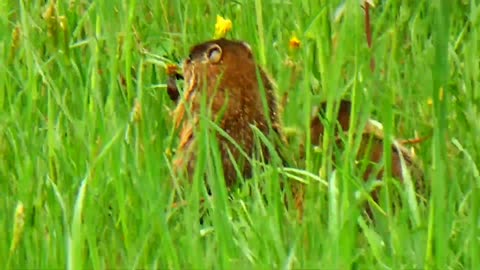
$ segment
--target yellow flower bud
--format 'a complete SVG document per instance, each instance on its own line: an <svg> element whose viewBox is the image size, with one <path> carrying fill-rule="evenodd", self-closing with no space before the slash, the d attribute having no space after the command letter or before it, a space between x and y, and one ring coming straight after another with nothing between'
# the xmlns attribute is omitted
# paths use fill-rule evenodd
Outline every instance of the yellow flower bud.
<svg viewBox="0 0 480 270"><path fill-rule="evenodd" d="M225 37L228 32L232 29L232 24L231 20L227 19L224 18L218 15L217 15L216 19L215 30L214 38L216 38L216 39Z"/></svg>
<svg viewBox="0 0 480 270"><path fill-rule="evenodd" d="M290 39L289 44L290 49L296 49L300 47L301 43L301 42L296 36L292 36Z"/></svg>

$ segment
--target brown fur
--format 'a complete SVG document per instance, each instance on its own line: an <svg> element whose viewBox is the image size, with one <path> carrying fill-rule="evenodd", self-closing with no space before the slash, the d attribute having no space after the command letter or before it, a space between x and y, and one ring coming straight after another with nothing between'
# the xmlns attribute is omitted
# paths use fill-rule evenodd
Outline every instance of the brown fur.
<svg viewBox="0 0 480 270"><path fill-rule="evenodd" d="M202 93L207 95L208 108L211 112L212 120L218 123L223 130L250 156L254 153L254 134L250 125L254 125L264 134L269 135L268 120L272 125L273 130L279 133L277 106L272 83L266 74L256 63L249 46L243 42L224 39L218 39L199 44L191 48L189 57L184 63L185 90L174 112L174 121L175 127L180 128L180 143L178 147L174 165L179 171L185 168L188 174L192 175L195 165L195 152L196 147L195 134L198 125ZM240 169L244 177L251 177L251 164L242 157L241 152L224 137L219 135L218 136L224 174L227 186L233 185L238 177L228 153L230 151L238 165L243 164ZM259 83L263 84L269 109L268 119L264 114ZM177 86L169 79L168 88L170 93ZM265 159L268 160L269 155L265 148L263 152ZM257 68L260 75L261 83L257 78Z"/></svg>
<svg viewBox="0 0 480 270"><path fill-rule="evenodd" d="M379 179L384 179L385 169L383 163L384 150L383 147L383 131L370 122L367 122L363 132L358 135L362 136L360 146L356 154L356 158L359 163L364 162L368 162L365 170L363 173L362 178L366 181L372 178ZM403 158L404 162L410 173L412 181L414 182L417 192L423 193L425 188L424 185L423 172L413 153L403 146L399 141L395 140L392 144L391 157L391 176L403 182L405 177L402 167L401 159ZM340 134L348 132L350 128L351 102L346 100L341 100L339 106L338 114L336 116L336 124L334 127L334 139L338 149L345 149L344 141L340 138ZM312 144L316 145L320 145L325 131L321 119L326 115L326 102L320 104L319 113L311 120L311 136ZM378 189L372 193L372 198L378 202Z"/></svg>
<svg viewBox="0 0 480 270"><path fill-rule="evenodd" d="M369 159L372 164L381 163L383 156L383 132L369 122L368 121L361 135L363 139L356 157L358 160ZM406 164L412 171L414 178L422 178L421 171L412 153L396 140L392 145L392 158L391 162L392 166L392 176L400 180L405 179L402 171L400 155L402 156ZM339 147L343 148L343 143L339 136L340 133L347 132L350 128L351 101L341 100L336 122L339 124L334 129L334 133L336 142ZM312 143L316 145L321 145L324 132L324 127L319 116L315 116L311 122L311 133ZM368 180L372 175L374 165L369 165L364 174L364 179ZM326 101L320 105L319 114L325 116L326 105ZM375 177L379 179L383 178L384 172L383 167Z"/></svg>

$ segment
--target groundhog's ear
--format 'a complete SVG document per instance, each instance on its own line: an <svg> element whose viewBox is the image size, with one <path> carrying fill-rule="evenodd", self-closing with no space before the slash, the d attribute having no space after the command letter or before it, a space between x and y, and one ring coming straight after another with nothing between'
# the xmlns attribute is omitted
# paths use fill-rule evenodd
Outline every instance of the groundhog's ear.
<svg viewBox="0 0 480 270"><path fill-rule="evenodd" d="M246 42L241 42L242 46L244 46L245 50L246 48L248 52L251 53L252 53L252 50L250 45Z"/></svg>
<svg viewBox="0 0 480 270"><path fill-rule="evenodd" d="M250 45L246 42L241 42L242 46L246 49L248 57L251 58L253 57L253 53Z"/></svg>
<svg viewBox="0 0 480 270"><path fill-rule="evenodd" d="M210 63L215 63L213 64L220 62L220 61L222 57L222 50L220 46L216 44L212 44L208 49L206 55Z"/></svg>

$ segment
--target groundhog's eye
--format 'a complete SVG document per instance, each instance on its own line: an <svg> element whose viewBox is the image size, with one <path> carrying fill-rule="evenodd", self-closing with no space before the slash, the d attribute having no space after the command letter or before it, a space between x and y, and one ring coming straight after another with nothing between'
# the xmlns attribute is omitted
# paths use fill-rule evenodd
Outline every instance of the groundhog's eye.
<svg viewBox="0 0 480 270"><path fill-rule="evenodd" d="M216 44L212 44L208 49L206 55L210 63L217 63L221 60L222 56L222 50L220 46Z"/></svg>

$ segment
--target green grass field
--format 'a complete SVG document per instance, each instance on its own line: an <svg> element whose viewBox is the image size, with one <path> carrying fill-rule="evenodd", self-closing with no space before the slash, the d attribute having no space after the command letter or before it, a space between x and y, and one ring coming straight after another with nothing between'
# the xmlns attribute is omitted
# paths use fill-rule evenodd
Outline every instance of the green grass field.
<svg viewBox="0 0 480 270"><path fill-rule="evenodd" d="M343 1L242 1L105 1L5 1L0 3L0 264L7 269L134 269L292 269L474 269L480 266L480 145L479 27L480 5L475 1L375 1L376 6L370 10L373 33L372 48L367 47L364 12L357 0L346 1L342 15L337 12ZM248 41L255 53L255 57L276 80L279 97L288 92L289 98L282 115L284 125L300 132L306 131L315 102L345 97L354 100L355 108L363 110L357 118L373 117L383 123L387 137L409 138L433 134L429 140L413 146L422 163L431 192L427 205L416 204L410 188L385 181L387 189L399 189L404 206L396 213L388 207L389 193L381 193L384 212L373 225L363 217L355 196L360 178L351 176L349 162L337 168L337 174L320 172L320 165L332 165L329 158L318 160L310 149L304 165L295 172L296 177L309 183L303 222L297 222L294 209L285 209L279 191L280 175L274 164L255 174L247 186L233 191L228 198L223 181L212 181L213 196L205 202L206 213L202 212L198 202L205 192L201 181L195 181L185 196L186 206L173 208L170 159L177 142L173 132L171 112L175 106L166 93L165 64L179 61L188 55L189 46L213 38L217 14L230 19L234 25L227 37ZM200 165L214 180L218 180L218 151L206 128L200 134ZM289 39L296 35L302 43L298 49L289 49ZM374 72L370 67L371 57L375 60Z"/></svg>

